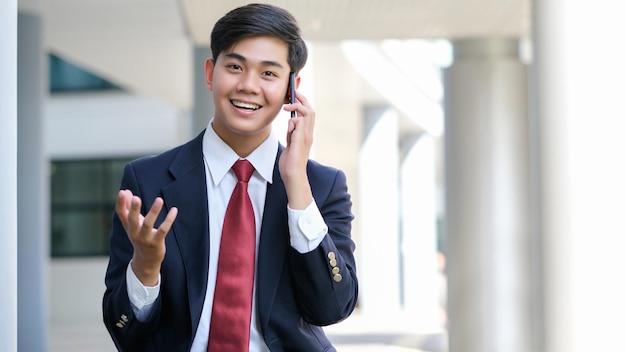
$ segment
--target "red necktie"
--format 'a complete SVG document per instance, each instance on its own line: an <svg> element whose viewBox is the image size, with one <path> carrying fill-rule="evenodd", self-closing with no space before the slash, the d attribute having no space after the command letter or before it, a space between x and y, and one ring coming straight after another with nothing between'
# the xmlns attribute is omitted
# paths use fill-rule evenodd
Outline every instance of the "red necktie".
<svg viewBox="0 0 626 352"><path fill-rule="evenodd" d="M255 218L252 206L247 190L248 182L255 168L246 160L238 160L232 168L236 175L238 180L227 207L224 220L219 254L217 275L209 336L208 352L241 352L249 350L250 329L256 242Z"/></svg>

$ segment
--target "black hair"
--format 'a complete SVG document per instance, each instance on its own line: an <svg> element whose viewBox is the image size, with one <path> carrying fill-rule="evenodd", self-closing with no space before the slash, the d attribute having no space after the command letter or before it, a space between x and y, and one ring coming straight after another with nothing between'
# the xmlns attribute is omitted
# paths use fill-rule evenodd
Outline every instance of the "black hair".
<svg viewBox="0 0 626 352"><path fill-rule="evenodd" d="M211 49L214 62L223 51L230 48L242 39L255 36L269 36L277 38L287 43L288 47L288 62L292 71L297 73L304 67L308 54L306 45L300 34L300 29L294 17L287 10L268 4L250 4L232 10L217 21L211 34Z"/></svg>

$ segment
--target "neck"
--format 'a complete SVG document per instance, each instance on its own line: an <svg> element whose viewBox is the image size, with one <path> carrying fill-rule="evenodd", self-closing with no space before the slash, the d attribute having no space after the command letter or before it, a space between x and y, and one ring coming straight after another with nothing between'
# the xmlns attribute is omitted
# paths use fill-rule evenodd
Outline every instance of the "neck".
<svg viewBox="0 0 626 352"><path fill-rule="evenodd" d="M249 135L243 135L232 132L228 130L223 130L216 126L212 126L218 137L220 137L240 158L245 158L249 155L267 139L271 130L263 131Z"/></svg>

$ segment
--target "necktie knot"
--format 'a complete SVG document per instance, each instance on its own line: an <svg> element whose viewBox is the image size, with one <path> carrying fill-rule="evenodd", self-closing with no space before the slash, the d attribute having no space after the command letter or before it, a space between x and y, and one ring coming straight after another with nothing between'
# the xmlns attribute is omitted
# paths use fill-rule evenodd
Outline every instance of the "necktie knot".
<svg viewBox="0 0 626 352"><path fill-rule="evenodd" d="M251 176L254 171L254 167L249 161L244 159L241 159L236 161L232 168L238 180L244 182L248 182Z"/></svg>

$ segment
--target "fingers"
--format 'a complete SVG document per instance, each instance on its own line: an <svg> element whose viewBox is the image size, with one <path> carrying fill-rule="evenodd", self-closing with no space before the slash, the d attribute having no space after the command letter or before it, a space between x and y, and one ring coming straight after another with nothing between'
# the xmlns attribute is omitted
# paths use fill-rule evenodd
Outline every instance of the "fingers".
<svg viewBox="0 0 626 352"><path fill-rule="evenodd" d="M125 230L130 235L140 219L137 219L141 205L141 200L138 198L133 196L132 192L128 190L119 190L116 205L116 212ZM138 202L139 203L135 205L135 209L133 211L133 202ZM135 197L138 200L134 200Z"/></svg>
<svg viewBox="0 0 626 352"><path fill-rule="evenodd" d="M118 193L116 205L116 212L123 224L126 229L128 222L127 220L131 202L132 197L132 193L127 190L120 190Z"/></svg>
<svg viewBox="0 0 626 352"><path fill-rule="evenodd" d="M142 226L141 233L146 235L151 234L154 228L154 225L159 214L160 213L164 203L163 198L157 197L154 202L144 220ZM169 211L164 220L159 226L159 227L154 234L153 240L158 241L162 240L166 236L178 214L178 210L176 207L172 207Z"/></svg>
<svg viewBox="0 0 626 352"><path fill-rule="evenodd" d="M154 227L154 225L163 205L163 201L161 197L157 197L153 203L150 209L144 218L143 223L141 227L141 232L147 234L151 232Z"/></svg>
<svg viewBox="0 0 626 352"><path fill-rule="evenodd" d="M141 205L142 203L140 198L136 196L132 196L130 200L130 207L128 211L127 220L128 227L126 229L129 235L134 234L138 232L140 227L144 221L143 222L143 217L140 213Z"/></svg>
<svg viewBox="0 0 626 352"><path fill-rule="evenodd" d="M300 181L306 179L306 167L313 141L314 134L315 112L309 102L301 93L297 92L296 95L297 99L296 103L286 105L284 110L291 111L297 111L297 117L288 119L288 125L286 139L286 148L282 153L279 162L279 170L285 184L289 183L293 180Z"/></svg>
<svg viewBox="0 0 626 352"><path fill-rule="evenodd" d="M169 210L169 211L165 219L161 224L157 230L156 235L157 239L161 239L165 237L170 230L176 218L178 213L178 208L174 207Z"/></svg>
<svg viewBox="0 0 626 352"><path fill-rule="evenodd" d="M296 98L302 105L306 107L311 108L311 106L307 98L302 94L298 91L296 93Z"/></svg>
<svg viewBox="0 0 626 352"><path fill-rule="evenodd" d="M133 242L138 239L143 242L163 239L171 228L178 213L178 209L174 207L170 209L163 222L155 232L154 226L164 204L163 198L157 197L145 217L141 215L141 207L142 203L141 198L133 195L131 191L127 190L121 190L118 194L116 206L116 211L127 233Z"/></svg>
<svg viewBox="0 0 626 352"><path fill-rule="evenodd" d="M291 145L292 135L294 131L298 131L299 134L304 134L299 138L306 145L312 141L313 130L315 121L315 112L309 102L304 95L297 91L296 93L297 101L294 103L285 105L284 110L289 111L296 111L296 117L289 119L287 133L287 145Z"/></svg>
<svg viewBox="0 0 626 352"><path fill-rule="evenodd" d="M296 102L289 104L284 105L284 110L291 112L292 111L296 111L296 117L314 117L314 112L311 116L313 109L309 102L303 94L296 90Z"/></svg>

